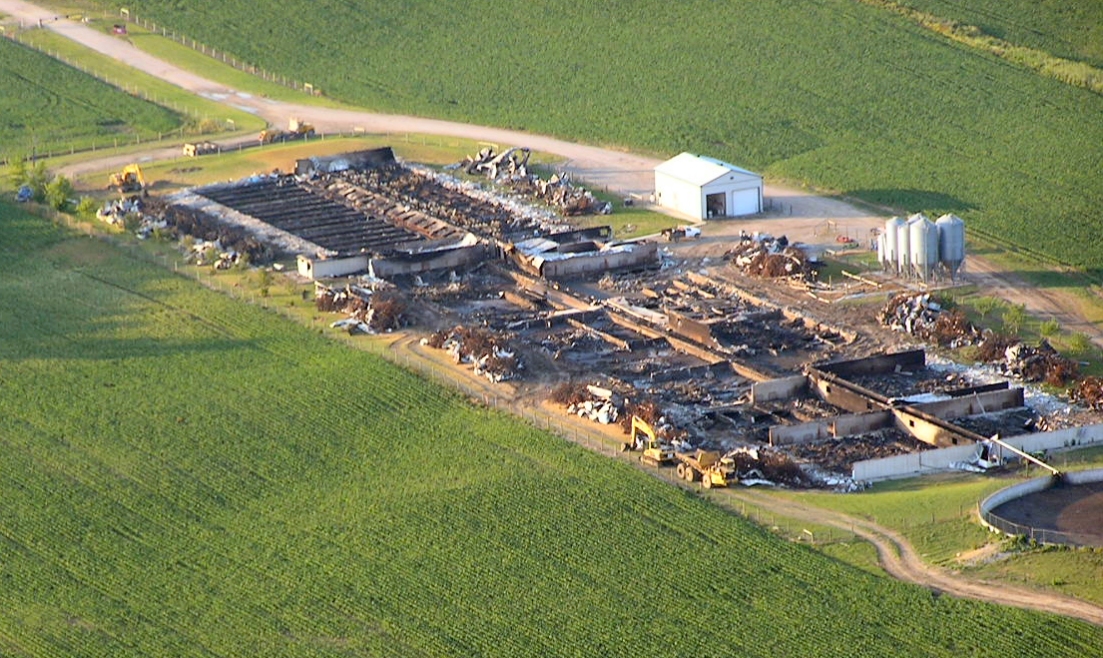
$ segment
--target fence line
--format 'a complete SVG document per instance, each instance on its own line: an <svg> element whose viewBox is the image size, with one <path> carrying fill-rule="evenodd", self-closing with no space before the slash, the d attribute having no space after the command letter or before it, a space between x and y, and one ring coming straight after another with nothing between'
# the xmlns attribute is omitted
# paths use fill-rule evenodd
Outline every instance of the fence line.
<svg viewBox="0 0 1103 658"><path fill-rule="evenodd" d="M132 12L120 12L120 16L127 21L172 40L223 63L237 70L259 77L264 80L301 92L316 96L322 96L321 90L316 89L313 84L290 79L285 76L268 71L261 67L241 61L224 51L220 52L216 49L176 31L163 26L159 26L152 20L133 15Z"/></svg>
<svg viewBox="0 0 1103 658"><path fill-rule="evenodd" d="M1004 533L1013 536L1022 536L1038 543L1067 545L1074 546L1093 545L1089 542L1085 542L1078 534L1044 528L1038 528L1013 522L997 515L990 511L982 511L981 515L986 523Z"/></svg>

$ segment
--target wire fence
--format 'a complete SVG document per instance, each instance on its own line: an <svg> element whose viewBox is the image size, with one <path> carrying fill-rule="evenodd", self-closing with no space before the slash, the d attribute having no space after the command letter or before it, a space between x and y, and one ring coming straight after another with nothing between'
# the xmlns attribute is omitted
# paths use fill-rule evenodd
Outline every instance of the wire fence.
<svg viewBox="0 0 1103 658"><path fill-rule="evenodd" d="M80 153L117 152L125 148L147 144L163 145L183 140L192 134L185 124L170 131L160 131L156 133L138 133L100 138L85 138L65 144L56 142L44 136L41 148L35 147L32 159L49 159L55 157ZM229 123L209 117L167 98L101 73L67 57L58 51L43 47L25 38L20 31L6 30L0 33L12 41L42 53L132 96L170 109L193 120L214 121L218 131L233 129ZM0 159L0 164L8 165L26 154L4 154Z"/></svg>
<svg viewBox="0 0 1103 658"><path fill-rule="evenodd" d="M128 10L120 10L120 15L126 22L137 25L151 32L190 48L195 51L219 61L235 69L258 77L263 80L283 86L293 90L321 97L322 92L311 83L299 81L281 74L274 73L254 64L238 60L236 56L217 49L193 38L177 32L163 25L158 26L155 21L138 16Z"/></svg>
<svg viewBox="0 0 1103 658"><path fill-rule="evenodd" d="M990 511L981 511L982 517L987 524L1010 536L1021 536L1038 543L1075 546L1084 546L1093 545L1093 542L1078 534L1043 528L1038 528L1013 522L997 515Z"/></svg>

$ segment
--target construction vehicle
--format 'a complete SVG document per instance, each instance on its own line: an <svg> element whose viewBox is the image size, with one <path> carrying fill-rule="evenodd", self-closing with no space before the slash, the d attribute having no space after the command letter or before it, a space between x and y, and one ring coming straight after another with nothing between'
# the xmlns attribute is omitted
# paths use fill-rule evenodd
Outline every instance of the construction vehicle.
<svg viewBox="0 0 1103 658"><path fill-rule="evenodd" d="M677 475L688 482L693 482L699 479L705 489L716 487L727 487L734 476L735 469L732 460L722 458L718 451L698 450L694 453L675 453L675 458L678 462L676 469Z"/></svg>
<svg viewBox="0 0 1103 658"><path fill-rule="evenodd" d="M276 128L269 128L261 131L258 137L259 143L264 144L287 141L302 138L308 138L313 136L315 132L315 128L312 124L300 121L298 118L293 117L289 119L288 130L284 131Z"/></svg>
<svg viewBox="0 0 1103 658"><path fill-rule="evenodd" d="M661 233L667 241L677 242L685 238L695 238L700 236L701 232L700 228L689 226L678 226L678 227L662 229Z"/></svg>
<svg viewBox="0 0 1103 658"><path fill-rule="evenodd" d="M124 194L128 193L139 192L146 188L147 182L140 167L136 164L129 164L120 172L112 173L109 179L108 189L115 189Z"/></svg>
<svg viewBox="0 0 1103 658"><path fill-rule="evenodd" d="M675 459L674 451L670 447L659 440L656 433L649 423L638 416L633 416L631 427L631 437L630 442L626 442L621 445L621 451L642 450L641 461L652 466L658 467L671 464ZM642 440L646 436L646 443Z"/></svg>
<svg viewBox="0 0 1103 658"><path fill-rule="evenodd" d="M217 145L209 141L196 143L185 143L183 146L183 155L187 157L195 157L215 153L220 149Z"/></svg>

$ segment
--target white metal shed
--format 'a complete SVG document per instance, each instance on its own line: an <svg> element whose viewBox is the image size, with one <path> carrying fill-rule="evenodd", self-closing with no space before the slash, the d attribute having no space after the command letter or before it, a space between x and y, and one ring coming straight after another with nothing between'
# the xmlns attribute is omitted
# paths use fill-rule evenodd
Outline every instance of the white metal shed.
<svg viewBox="0 0 1103 658"><path fill-rule="evenodd" d="M684 153L677 156L655 167L655 199L657 204L699 219L742 216L761 212L763 207L763 179L761 175L713 158Z"/></svg>

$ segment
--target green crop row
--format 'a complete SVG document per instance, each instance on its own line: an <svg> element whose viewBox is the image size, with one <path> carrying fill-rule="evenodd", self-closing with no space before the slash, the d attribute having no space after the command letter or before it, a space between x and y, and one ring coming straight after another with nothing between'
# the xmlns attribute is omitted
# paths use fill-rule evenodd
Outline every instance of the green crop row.
<svg viewBox="0 0 1103 658"><path fill-rule="evenodd" d="M783 1L582 3L555 0L509 8L485 0L461 4L292 0L279 6L279 19L255 20L255 4L240 0L152 1L143 5L148 17L287 76L309 81L331 95L381 111L413 113L521 129L665 154L688 150L717 156L781 179L809 183L905 211L956 212L981 232L1031 247L1055 259L1090 269L1103 265L1103 242L1095 239L1103 193L1098 144L1103 143L1103 99L948 40L887 11L849 0L797 3Z"/></svg>
<svg viewBox="0 0 1103 658"><path fill-rule="evenodd" d="M0 653L35 656L569 655L922 656L1087 655L1103 644L1103 629L1055 617L959 600L867 574L765 532L687 493L495 412L473 408L464 400L370 354L346 348L261 309L244 305L125 255L104 242L65 235L47 223L0 203L0 527Z"/></svg>
<svg viewBox="0 0 1103 658"><path fill-rule="evenodd" d="M159 134L171 132L181 126L181 118L171 111L117 90L45 55L4 38L0 38L0 103L0 158L29 157L33 151L43 155L49 149L84 149L96 144L101 147L117 137L122 141L156 138Z"/></svg>

